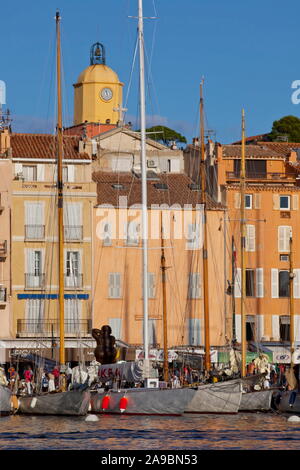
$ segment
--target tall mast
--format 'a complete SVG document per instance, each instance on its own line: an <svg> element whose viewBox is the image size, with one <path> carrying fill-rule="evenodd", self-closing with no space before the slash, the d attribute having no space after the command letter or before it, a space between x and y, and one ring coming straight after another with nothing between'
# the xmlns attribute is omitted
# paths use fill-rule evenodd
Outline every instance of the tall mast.
<svg viewBox="0 0 300 470"><path fill-rule="evenodd" d="M63 249L64 243L63 218L63 183L62 170L63 148L62 110L61 83L61 62L60 39L60 22L61 18L58 11L56 13L56 28L57 50L57 133L58 155L57 188L58 186L58 233L59 247L58 251L59 259L59 312L60 334L60 346L59 357L61 366L65 364L64 328L64 253Z"/></svg>
<svg viewBox="0 0 300 470"><path fill-rule="evenodd" d="M290 247L290 261L289 284L289 292L290 314L290 343L291 365L291 369L293 368L294 364L293 356L295 349L295 340L294 317L294 285L293 281L294 277L293 264L293 247L292 232L290 235L290 239L289 243Z"/></svg>
<svg viewBox="0 0 300 470"><path fill-rule="evenodd" d="M246 374L246 333L245 310L245 306L246 282L245 259L245 252L246 232L245 209L245 180L246 176L245 165L245 121L244 108L242 111L242 138L241 159L240 182L240 187L241 199L240 203L241 211L241 275L241 327L242 355L242 364L241 375L243 378Z"/></svg>
<svg viewBox="0 0 300 470"><path fill-rule="evenodd" d="M143 271L143 316L144 320L143 331L145 365L147 365L149 358L148 322L148 224L147 201L147 185L146 162L146 134L145 130L146 126L145 103L145 88L144 65L144 46L143 23L143 9L142 0L138 0L138 29L139 51L139 70L140 92L140 110L141 144L141 150L140 154L141 164L142 194L142 225Z"/></svg>
<svg viewBox="0 0 300 470"><path fill-rule="evenodd" d="M206 200L206 179L205 158L204 135L204 111L203 88L203 79L200 85L200 128L201 150L201 202L203 206L204 211L204 215L203 219L204 227L203 234L204 232L203 249L203 273L204 295L204 319L205 341L205 368L208 372L211 368L210 349L210 340L209 317L209 301L208 278L208 261L207 238L207 223Z"/></svg>
<svg viewBox="0 0 300 470"><path fill-rule="evenodd" d="M162 212L161 210L161 259L162 281L163 305L163 328L164 350L164 382L168 382L169 378L168 357L168 344L167 321L167 316L166 293L166 265L164 245L163 231Z"/></svg>

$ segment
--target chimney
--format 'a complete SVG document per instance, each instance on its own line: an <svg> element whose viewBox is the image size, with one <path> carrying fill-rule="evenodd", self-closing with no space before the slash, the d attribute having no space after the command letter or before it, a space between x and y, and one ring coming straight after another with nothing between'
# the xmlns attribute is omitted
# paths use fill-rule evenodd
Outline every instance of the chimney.
<svg viewBox="0 0 300 470"><path fill-rule="evenodd" d="M7 129L0 130L0 155L8 155L11 147L10 146L10 136L9 129L5 128Z"/></svg>

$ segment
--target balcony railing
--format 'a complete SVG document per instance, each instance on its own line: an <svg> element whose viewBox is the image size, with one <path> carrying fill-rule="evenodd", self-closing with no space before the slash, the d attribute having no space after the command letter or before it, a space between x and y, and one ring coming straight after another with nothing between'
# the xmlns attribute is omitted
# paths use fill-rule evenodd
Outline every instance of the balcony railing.
<svg viewBox="0 0 300 470"><path fill-rule="evenodd" d="M25 276L25 288L35 289L39 289L44 288L45 280L45 274L40 274L36 275L34 274L26 273Z"/></svg>
<svg viewBox="0 0 300 470"><path fill-rule="evenodd" d="M294 174L275 172L246 172L246 179L255 180L265 180L274 181L291 180L295 180L295 176ZM236 172L226 172L226 179L229 180L240 180L240 173Z"/></svg>
<svg viewBox="0 0 300 470"><path fill-rule="evenodd" d="M65 288L75 289L78 288L82 288L83 284L83 276L82 274L72 275L65 274Z"/></svg>
<svg viewBox="0 0 300 470"><path fill-rule="evenodd" d="M3 286L0 286L0 303L5 303L7 300L7 288Z"/></svg>
<svg viewBox="0 0 300 470"><path fill-rule="evenodd" d="M25 240L44 240L45 236L45 225L25 225Z"/></svg>
<svg viewBox="0 0 300 470"><path fill-rule="evenodd" d="M83 237L83 226L81 225L77 225L73 226L69 225L65 225L64 228L64 237L66 241L81 241Z"/></svg>
<svg viewBox="0 0 300 470"><path fill-rule="evenodd" d="M0 257L2 257L2 258L7 256L8 252L7 245L7 240L0 240Z"/></svg>
<svg viewBox="0 0 300 470"><path fill-rule="evenodd" d="M25 337L32 336L36 335L46 337L58 337L60 333L59 329L60 327L59 320L52 319L54 320L48 319L46 321L40 320L29 320L17 319L17 337ZM90 336L92 328L92 320L81 320L77 321L73 320L66 320L64 324L64 330L65 336L74 337L86 337Z"/></svg>

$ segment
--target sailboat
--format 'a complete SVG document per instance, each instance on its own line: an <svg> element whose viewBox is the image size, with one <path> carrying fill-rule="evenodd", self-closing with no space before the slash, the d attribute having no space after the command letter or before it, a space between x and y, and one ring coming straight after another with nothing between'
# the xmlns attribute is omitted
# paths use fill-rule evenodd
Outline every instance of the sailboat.
<svg viewBox="0 0 300 470"><path fill-rule="evenodd" d="M57 177L58 199L58 232L59 248L58 252L59 258L59 310L60 332L60 345L59 354L61 371L63 371L65 364L64 331L64 268L63 264L64 254L63 250L64 242L63 217L63 184L62 169L63 147L62 111L61 92L60 61L60 16L57 10L56 17L57 55L57 78L58 112L57 136L58 146L58 166ZM61 391L41 394L37 394L30 396L19 397L19 402L18 413L36 415L86 415L88 411L90 398L90 393L87 387L81 386L76 389L68 391Z"/></svg>
<svg viewBox="0 0 300 470"><path fill-rule="evenodd" d="M9 387L6 385L8 385L6 377L4 371L4 369L0 368L0 416L3 415L9 414L11 410L11 391Z"/></svg>
<svg viewBox="0 0 300 470"><path fill-rule="evenodd" d="M239 381L228 380L228 381L199 385L192 399L189 403L185 411L187 413L228 413L233 414L238 412L241 400L241 386ZM200 130L201 152L201 200L204 210L204 215L203 220L204 224L203 237L203 274L204 296L204 317L205 339L205 369L208 373L211 369L210 346L209 309L209 300L208 265L207 238L206 196L206 183L205 160L204 141L203 88L203 79L200 85Z"/></svg>
<svg viewBox="0 0 300 470"><path fill-rule="evenodd" d="M296 388L297 386L297 381L294 374L294 367L296 351L295 350L295 330L294 323L295 319L294 314L294 290L293 283L294 279L293 262L293 243L292 234L290 234L290 258L289 293L290 315L290 351L291 359L289 371L290 379L290 385L294 385L294 390L289 390L282 392L275 402L276 407L279 411L289 413L300 413L300 394Z"/></svg>
<svg viewBox="0 0 300 470"><path fill-rule="evenodd" d="M247 352L246 329L245 301L246 295L246 262L245 258L246 238L245 198L246 175L245 158L245 114L243 108L242 113L242 137L241 160L241 169L240 176L241 182L240 186L241 200L241 218L240 222L241 232L241 383L246 389L242 395L239 411L267 411L271 409L273 405L273 396L279 391L272 389L247 391L247 387L254 384L256 380L255 376L246 377L246 358ZM262 377L258 375L257 380L261 381Z"/></svg>
<svg viewBox="0 0 300 470"><path fill-rule="evenodd" d="M142 196L142 243L143 301L143 323L144 331L143 337L144 355L143 364L132 363L107 365L100 368L100 377L102 369L118 370L121 377L128 380L133 377L138 377L144 381L144 388L112 389L107 392L101 389L97 392L91 394L91 411L95 413L139 414L144 415L182 415L195 392L196 391L188 388L175 389L161 388L157 387L158 381L153 379L151 371L151 363L149 357L148 318L148 216L147 193L146 134L145 91L144 68L143 7L142 0L138 0L138 27L139 49L140 108L141 134L141 174Z"/></svg>

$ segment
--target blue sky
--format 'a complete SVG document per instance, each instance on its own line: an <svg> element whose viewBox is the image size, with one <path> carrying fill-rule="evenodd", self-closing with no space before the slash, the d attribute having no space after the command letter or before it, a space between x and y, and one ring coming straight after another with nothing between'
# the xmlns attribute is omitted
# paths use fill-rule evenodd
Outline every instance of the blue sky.
<svg viewBox="0 0 300 470"><path fill-rule="evenodd" d="M205 78L204 92L207 127L215 131L217 140L224 143L229 143L240 138L241 108L245 107L247 136L270 131L274 120L288 114L300 116L300 105L291 104L292 82L300 78L300 54L299 29L300 3L295 0L247 0L144 0L144 16L158 16L158 20L145 20L145 38L148 59L152 58L148 83L147 115L152 116L148 123L162 123L183 133L189 141L199 133L199 87L201 76ZM116 71L124 85L124 102L127 94L136 36L137 20L128 18L137 14L137 0L58 0L54 1L16 0L12 2L3 2L1 8L1 42L0 79L7 83L7 104L13 115L13 130L20 132L38 132L53 131L55 124L55 10L59 8L62 18L62 25L64 125L72 124L73 106L73 84L82 70L89 65L89 51L92 43L99 41L105 45L108 65ZM138 110L137 63L129 92L127 120L135 120Z"/></svg>

